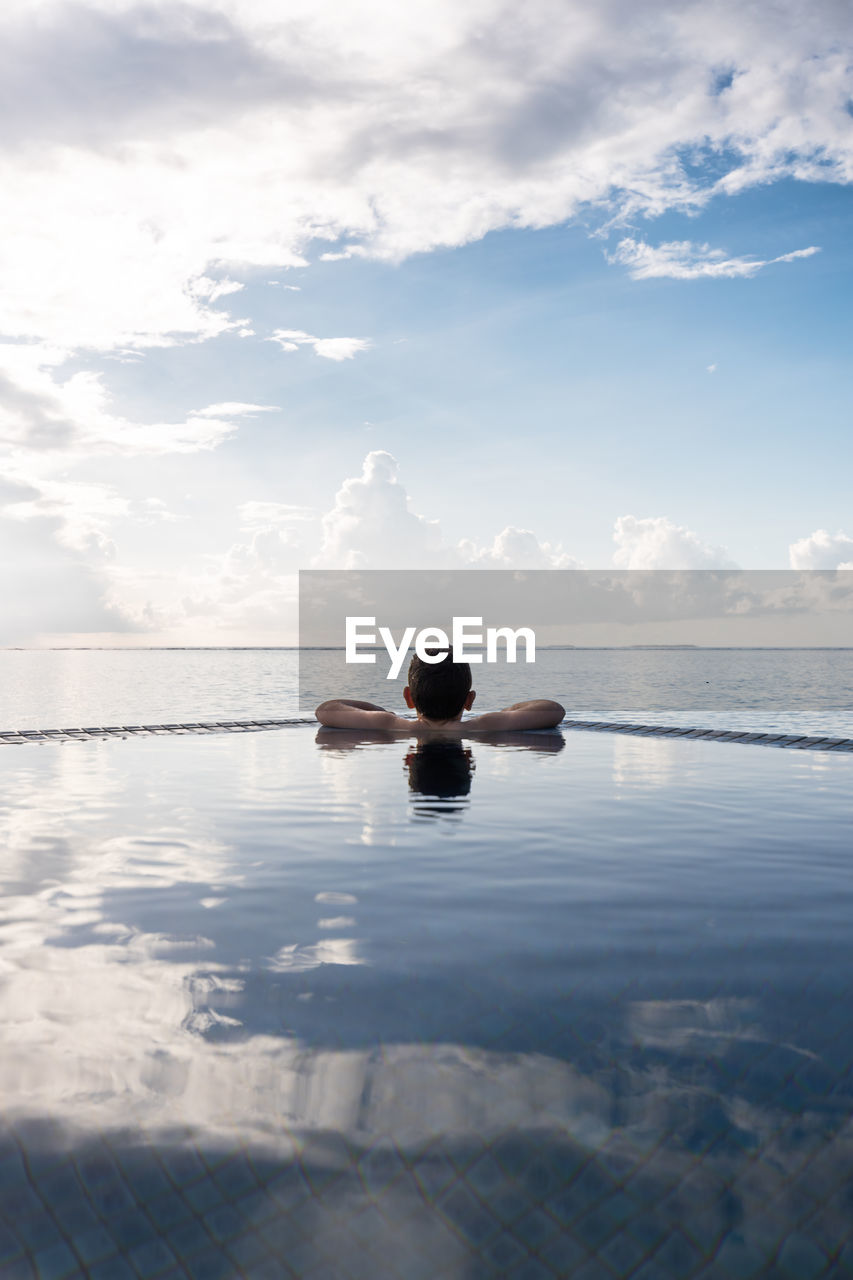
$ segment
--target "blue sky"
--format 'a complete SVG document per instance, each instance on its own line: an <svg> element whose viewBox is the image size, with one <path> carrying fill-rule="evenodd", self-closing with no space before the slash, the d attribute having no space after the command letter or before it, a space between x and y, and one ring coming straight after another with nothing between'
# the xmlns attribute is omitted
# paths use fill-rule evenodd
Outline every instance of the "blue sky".
<svg viewBox="0 0 853 1280"><path fill-rule="evenodd" d="M7 40L34 69L63 61L59 88L24 77L2 163L18 194L2 219L0 338L0 564L17 603L0 643L284 643L293 638L295 570L310 567L551 566L810 568L853 564L849 361L853 136L850 12L835 3L783 4L789 24L722 4L712 31L702 4L603 4L596 13L538 0L523 15L486 0L460 15L457 7L362 4L348 29L331 8L244 0L185 7L98 2L73 13L62 1L7 12Z"/></svg>

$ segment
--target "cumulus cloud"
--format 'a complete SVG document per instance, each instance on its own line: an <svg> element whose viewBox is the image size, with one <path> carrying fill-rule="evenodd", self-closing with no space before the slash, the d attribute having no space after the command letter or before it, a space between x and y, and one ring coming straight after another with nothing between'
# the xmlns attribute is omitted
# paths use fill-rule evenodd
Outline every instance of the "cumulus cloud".
<svg viewBox="0 0 853 1280"><path fill-rule="evenodd" d="M791 568L797 570L816 570L853 569L853 538L840 530L834 535L823 529L818 529L811 534L791 544L789 548L789 560Z"/></svg>
<svg viewBox="0 0 853 1280"><path fill-rule="evenodd" d="M442 544L438 523L410 511L406 490L400 482L398 461L386 451L369 452L364 461L361 475L344 480L336 495L333 507L322 518L322 544L313 566L321 568L401 568L424 567L448 558Z"/></svg>
<svg viewBox="0 0 853 1280"><path fill-rule="evenodd" d="M821 250L814 245L766 260L742 256L729 258L724 250L711 248L708 244L698 244L688 241L676 241L664 243L656 247L629 237L620 241L615 251L605 255L609 262L627 266L632 279L667 278L679 279L752 277L761 269L772 264L810 257ZM717 366L709 366L710 372Z"/></svg>
<svg viewBox="0 0 853 1280"><path fill-rule="evenodd" d="M471 540L464 540L459 544L458 553L461 561L466 567L479 568L518 569L580 568L580 563L566 553L561 546L540 541L532 531L509 525L498 534L489 546L479 547Z"/></svg>
<svg viewBox="0 0 853 1280"><path fill-rule="evenodd" d="M577 567L577 563L558 546L540 542L533 532L509 525L484 547L467 538L454 547L444 540L438 522L412 512L405 486L400 482L398 461L388 452L377 450L367 454L360 476L346 479L337 493L333 508L322 517L322 545L313 562L315 567L364 569L385 568L558 568Z"/></svg>
<svg viewBox="0 0 853 1280"><path fill-rule="evenodd" d="M608 220L695 209L711 197L785 177L847 183L853 176L853 150L847 105L853 93L850 57L853 11L838 0L782 0L770 7L698 0L532 0L522 12L501 0L353 4L219 0L180 4L98 0L82 5L9 0L0 13L5 66L0 172L5 196L0 216L0 332L77 348L135 348L209 338L248 326L226 311L246 274L302 266L319 247L329 256L368 255L389 259L476 240L496 228L553 226L597 205Z"/></svg>
<svg viewBox="0 0 853 1280"><path fill-rule="evenodd" d="M274 633L292 642L295 635L296 571L307 564L327 569L376 569L469 568L506 569L579 567L561 547L539 541L533 532L509 526L483 547L467 538L454 547L443 539L438 522L413 512L395 457L384 450L368 452L359 475L348 477L341 484L330 509L323 515L298 504L258 501L242 503L237 510L245 537L231 546L201 574L179 576L177 591L173 580L167 585L172 604L151 614L151 626L181 629L203 626L211 631ZM139 600L128 612L141 619ZM135 598L136 584L127 581L126 588Z"/></svg>
<svg viewBox="0 0 853 1280"><path fill-rule="evenodd" d="M285 351L294 351L304 345L311 346L317 355L337 362L353 358L357 353L368 349L372 345L368 339L347 337L331 338L318 338L303 331L277 329L268 340L275 342Z"/></svg>
<svg viewBox="0 0 853 1280"><path fill-rule="evenodd" d="M633 570L675 570L729 568L736 568L724 549L703 542L695 532L675 524L665 517L637 518L630 514L616 519L613 537L617 547L612 559L615 568Z"/></svg>

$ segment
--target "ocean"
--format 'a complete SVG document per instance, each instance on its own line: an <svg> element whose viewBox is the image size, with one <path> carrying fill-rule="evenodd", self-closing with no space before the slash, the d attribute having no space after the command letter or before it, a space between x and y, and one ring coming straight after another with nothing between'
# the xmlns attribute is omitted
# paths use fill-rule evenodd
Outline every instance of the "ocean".
<svg viewBox="0 0 853 1280"><path fill-rule="evenodd" d="M840 737L853 736L853 649L540 649L535 664L483 666L475 671L476 713L531 697L550 697L564 703L569 718L769 732L820 733ZM320 701L333 696L361 697L404 712L401 690L405 680L386 681L382 667L344 666L341 653L308 649L216 649L0 650L0 730L307 716Z"/></svg>

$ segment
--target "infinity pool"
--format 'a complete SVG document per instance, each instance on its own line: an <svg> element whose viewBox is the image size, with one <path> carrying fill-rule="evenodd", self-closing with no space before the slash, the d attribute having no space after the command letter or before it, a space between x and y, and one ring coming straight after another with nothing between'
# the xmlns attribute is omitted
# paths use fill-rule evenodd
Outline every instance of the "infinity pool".
<svg viewBox="0 0 853 1280"><path fill-rule="evenodd" d="M848 755L565 731L440 746L359 738L303 726L268 732L1 748L0 1075L0 1276L6 1277L152 1277L446 1278L820 1276L853 1273L853 1123L851 979L853 972L852 758Z"/></svg>

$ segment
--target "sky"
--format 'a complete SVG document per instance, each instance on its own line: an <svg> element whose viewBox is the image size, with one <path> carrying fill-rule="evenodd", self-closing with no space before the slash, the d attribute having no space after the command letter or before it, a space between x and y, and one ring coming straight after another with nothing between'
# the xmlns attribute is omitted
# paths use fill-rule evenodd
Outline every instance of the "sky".
<svg viewBox="0 0 853 1280"><path fill-rule="evenodd" d="M2 9L0 293L0 645L290 644L296 640L296 571L311 568L853 568L850 319L853 265L853 10L845 0L783 0L746 6L726 0L532 0L524 6L499 2L266 0L145 1L8 0Z"/></svg>

